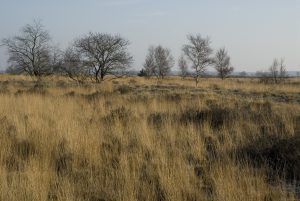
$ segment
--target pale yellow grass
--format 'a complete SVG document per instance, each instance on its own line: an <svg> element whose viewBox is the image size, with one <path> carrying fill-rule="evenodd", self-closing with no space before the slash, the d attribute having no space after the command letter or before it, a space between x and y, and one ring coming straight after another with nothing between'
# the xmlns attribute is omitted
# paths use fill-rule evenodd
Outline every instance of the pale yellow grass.
<svg viewBox="0 0 300 201"><path fill-rule="evenodd" d="M216 79L202 80L197 88L192 80L172 77L162 81L133 77L106 81L100 84L90 83L82 86L60 77L51 77L43 81L42 91L27 91L36 85L31 79L25 76L0 76L1 87L7 90L0 95L0 200L6 201L33 200L77 200L100 201L121 200L125 201L156 200L178 200L182 201L207 200L238 201L243 200L297 200L296 194L286 188L284 182L270 183L267 178L266 167L257 168L245 161L232 157L240 148L249 144L261 135L260 127L247 119L229 119L216 129L208 119L197 123L182 115L188 110L206 111L216 105L238 112L245 105L253 108L248 110L260 112L254 104L272 104L270 119L264 118L264 123L274 134L286 137L296 135L296 123L293 118L300 116L300 106L296 101L284 102L271 96L257 98L253 93L285 93L297 98L299 94L299 85L288 84L281 86L267 86L252 80L234 79L223 81ZM275 126L272 117L275 113L279 115L285 126L283 130ZM238 92L247 92L249 97L244 97ZM232 95L231 90L241 90ZM127 87L125 91L119 87Z"/></svg>

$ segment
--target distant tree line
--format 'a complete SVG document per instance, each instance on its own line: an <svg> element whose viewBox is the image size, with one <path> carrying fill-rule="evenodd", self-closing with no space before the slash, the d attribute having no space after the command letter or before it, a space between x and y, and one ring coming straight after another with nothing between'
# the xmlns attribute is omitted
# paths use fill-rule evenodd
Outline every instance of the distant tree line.
<svg viewBox="0 0 300 201"><path fill-rule="evenodd" d="M213 50L210 46L211 42L209 38L204 38L200 35L187 35L188 43L182 46L182 54L178 60L178 66L180 70L180 75L184 78L190 76L189 69L193 70L192 76L193 76L197 85L199 81L199 78L205 76L208 66L213 66L218 73L219 77L223 79L227 77L232 73L234 69L231 65L230 58L225 48L222 48L218 50L215 56L212 56ZM145 60L144 67L140 72L139 75L148 77L155 76L162 79L169 73L171 69L174 65L174 60L169 49L161 47L160 45L156 47L150 47L148 54Z"/></svg>
<svg viewBox="0 0 300 201"><path fill-rule="evenodd" d="M71 79L81 83L89 79L93 80L98 83L104 80L105 76L109 75L120 76L124 75L131 66L133 58L128 49L130 42L119 35L114 35L106 33L91 32L74 40L65 50L62 50L52 44L50 34L39 21L35 21L31 24L25 25L21 30L19 34L13 37L3 39L2 42L7 48L9 56L8 61L10 65L7 69L7 73L18 74L25 73L40 80L44 76L56 74L67 76ZM205 38L199 35L187 35L187 42L182 48L182 53L178 60L178 67L182 78L193 77L197 85L201 77L205 76L208 67L212 67L217 71L218 75L221 79L227 78L234 70L231 64L231 59L226 49L222 48L216 51L215 56L211 47L211 40L207 37ZM169 49L159 45L149 47L143 67L138 75L145 77L156 77L163 80L169 74L175 63L175 60ZM275 59L267 74L264 73L262 77L272 78L273 83L279 83L283 81L286 76L286 71L283 58L281 61ZM247 76L246 72L242 72L240 76Z"/></svg>
<svg viewBox="0 0 300 201"><path fill-rule="evenodd" d="M273 61L273 62L267 71L259 71L254 75L260 79L260 82L267 84L268 83L272 83L276 84L283 83L288 77L287 71L285 66L285 62L283 58L279 59L275 58Z"/></svg>

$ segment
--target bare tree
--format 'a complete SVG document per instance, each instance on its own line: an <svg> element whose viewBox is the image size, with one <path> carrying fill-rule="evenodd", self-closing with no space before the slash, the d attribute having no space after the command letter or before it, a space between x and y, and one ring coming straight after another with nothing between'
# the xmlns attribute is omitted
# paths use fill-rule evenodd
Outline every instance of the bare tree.
<svg viewBox="0 0 300 201"><path fill-rule="evenodd" d="M174 65L174 60L172 55L171 54L170 50L159 45L159 46L155 48L155 53L156 69L156 73L157 77L163 78L169 73L171 69Z"/></svg>
<svg viewBox="0 0 300 201"><path fill-rule="evenodd" d="M274 83L278 83L284 81L286 79L287 75L287 74L285 66L284 60L282 57L280 61L278 59L274 59L272 64L269 69L270 75L274 82Z"/></svg>
<svg viewBox="0 0 300 201"><path fill-rule="evenodd" d="M113 35L102 33L91 33L75 41L75 46L78 52L80 52L84 57L85 62L91 67L93 68L93 71L96 82L102 81L107 74L116 75L121 72L129 68L134 58L128 53L128 48L129 42L118 35Z"/></svg>
<svg viewBox="0 0 300 201"><path fill-rule="evenodd" d="M195 71L195 77L196 85L198 84L200 75L201 76L203 76L206 71L206 69L209 65L213 64L213 60L211 57L211 55L213 51L211 47L210 48L210 43L211 43L209 38L204 38L203 39L201 35L192 36L194 35L188 35L188 38L189 44L184 45L182 49L185 55L192 64L192 67Z"/></svg>
<svg viewBox="0 0 300 201"><path fill-rule="evenodd" d="M277 59L274 59L272 64L269 69L270 76L273 80L274 83L278 83L279 71L278 69L279 63Z"/></svg>
<svg viewBox="0 0 300 201"><path fill-rule="evenodd" d="M188 76L188 64L183 55L181 55L178 61L178 65L180 70L180 74L182 78L186 78L184 77Z"/></svg>
<svg viewBox="0 0 300 201"><path fill-rule="evenodd" d="M169 49L161 47L160 45L156 47L150 47L149 50L148 54L146 57L144 67L147 74L151 76L155 75L157 78L161 78L162 79L169 73L171 69L174 65L174 60Z"/></svg>
<svg viewBox="0 0 300 201"><path fill-rule="evenodd" d="M6 38L2 40L3 44L8 47L9 58L9 62L14 69L15 67L15 72L25 72L32 76L41 77L41 76L51 74L52 70L49 64L50 60L50 54L51 48L49 44L50 38L48 31L46 31L40 21L34 21L34 24L29 24L23 27L19 35L10 38Z"/></svg>
<svg viewBox="0 0 300 201"><path fill-rule="evenodd" d="M284 81L287 77L287 73L285 65L284 61L285 62L283 58L281 58L279 65L279 80L280 82L284 82Z"/></svg>
<svg viewBox="0 0 300 201"><path fill-rule="evenodd" d="M78 82L79 83L83 83L89 76L89 69L84 63L82 59L82 55L74 49L74 47L70 46L72 47L68 47L63 54L62 64L60 69L62 74L67 76L71 79Z"/></svg>
<svg viewBox="0 0 300 201"><path fill-rule="evenodd" d="M214 61L215 68L218 73L219 77L222 79L224 79L234 71L234 69L231 65L230 58L230 56L228 56L228 52L224 49L226 48L222 48L217 51Z"/></svg>
<svg viewBox="0 0 300 201"><path fill-rule="evenodd" d="M52 46L54 47L51 47L50 55L49 64L48 63L50 69L52 69L52 73L55 74L60 74L61 72L62 67L63 63L63 56L64 52L57 46Z"/></svg>
<svg viewBox="0 0 300 201"><path fill-rule="evenodd" d="M279 60L275 58L273 61L272 65L269 68L269 78L271 78L273 82L273 83L277 84L284 81L287 77L286 67L285 66L285 62L283 58L280 59L280 62Z"/></svg>
<svg viewBox="0 0 300 201"><path fill-rule="evenodd" d="M144 66L144 70L146 74L146 77L154 76L156 72L156 68L155 53L155 49L152 45L148 50L148 53L146 57L145 62L143 66Z"/></svg>

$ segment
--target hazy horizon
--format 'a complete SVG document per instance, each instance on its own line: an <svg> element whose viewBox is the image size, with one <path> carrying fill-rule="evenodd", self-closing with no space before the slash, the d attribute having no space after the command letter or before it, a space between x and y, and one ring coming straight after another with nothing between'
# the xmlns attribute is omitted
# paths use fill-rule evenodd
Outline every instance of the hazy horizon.
<svg viewBox="0 0 300 201"><path fill-rule="evenodd" d="M173 0L156 1L144 0L90 0L82 1L76 0L72 1L68 0L61 2L57 0L47 1L30 0L22 2L15 0L6 1L0 0L1 4L0 11L0 22L1 26L0 39L11 36L16 35L25 24L32 23L34 19L41 19L46 29L50 32L53 42L64 48L76 38L91 31L119 34L132 42L129 49L134 58L133 69L141 69L149 46L160 44L170 49L176 61L180 54L182 45L187 42L186 34L199 34L210 37L214 50L225 46L232 59L232 64L237 71L246 71L253 72L268 68L274 58L285 58L288 71L300 71L300 26L296 23L300 16L300 2L296 0L283 1L279 0L267 0L263 2L256 0L249 2L234 0L229 0L225 2L218 0L203 1L191 0L187 1ZM7 59L6 48L0 47L0 71L7 67Z"/></svg>

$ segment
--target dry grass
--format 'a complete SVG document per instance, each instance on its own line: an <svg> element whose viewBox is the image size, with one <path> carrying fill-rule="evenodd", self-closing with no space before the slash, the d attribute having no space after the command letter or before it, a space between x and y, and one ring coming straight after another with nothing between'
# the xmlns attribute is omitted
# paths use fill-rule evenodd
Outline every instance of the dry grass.
<svg viewBox="0 0 300 201"><path fill-rule="evenodd" d="M98 85L90 83L81 86L58 77L49 78L38 85L26 76L0 76L0 201L39 200L135 201L148 200L160 201L175 200L186 201L207 200L230 201L256 201L297 200L296 184L300 177L300 80L295 79L281 86L259 84L256 80L244 79L230 79L223 81L216 79L202 80L197 88L192 80L182 80L175 77L162 81L140 78L126 78L108 81Z"/></svg>

